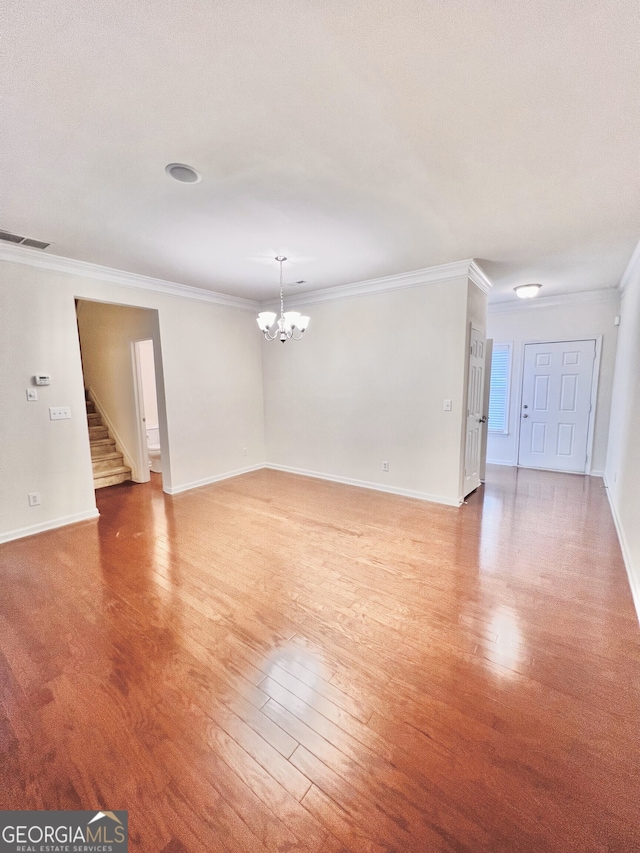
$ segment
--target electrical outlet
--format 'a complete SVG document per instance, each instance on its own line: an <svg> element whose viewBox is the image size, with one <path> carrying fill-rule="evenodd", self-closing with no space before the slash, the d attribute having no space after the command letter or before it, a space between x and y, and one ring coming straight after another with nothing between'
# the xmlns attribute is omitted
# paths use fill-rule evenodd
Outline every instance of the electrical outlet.
<svg viewBox="0 0 640 853"><path fill-rule="evenodd" d="M452 400L444 400L443 409L445 411L451 411L452 409Z"/></svg>
<svg viewBox="0 0 640 853"><path fill-rule="evenodd" d="M383 461L382 466L383 473L384 472L389 472L389 462L387 461Z"/></svg>
<svg viewBox="0 0 640 853"><path fill-rule="evenodd" d="M39 506L41 502L40 495L37 491L33 493L28 493L28 502L30 507Z"/></svg>
<svg viewBox="0 0 640 853"><path fill-rule="evenodd" d="M36 401L38 400L38 396L37 391L35 388L27 388L26 391L26 395L27 401Z"/></svg>
<svg viewBox="0 0 640 853"><path fill-rule="evenodd" d="M70 407L49 407L50 420L65 419L71 419L71 411Z"/></svg>

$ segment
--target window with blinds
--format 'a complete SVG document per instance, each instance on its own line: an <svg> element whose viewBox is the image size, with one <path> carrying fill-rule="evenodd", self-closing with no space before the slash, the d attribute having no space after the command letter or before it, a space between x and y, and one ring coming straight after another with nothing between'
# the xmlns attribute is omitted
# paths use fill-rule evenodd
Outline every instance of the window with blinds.
<svg viewBox="0 0 640 853"><path fill-rule="evenodd" d="M509 419L509 403L511 360L511 343L495 343L493 347L490 387L490 393L488 427L489 431L507 434Z"/></svg>

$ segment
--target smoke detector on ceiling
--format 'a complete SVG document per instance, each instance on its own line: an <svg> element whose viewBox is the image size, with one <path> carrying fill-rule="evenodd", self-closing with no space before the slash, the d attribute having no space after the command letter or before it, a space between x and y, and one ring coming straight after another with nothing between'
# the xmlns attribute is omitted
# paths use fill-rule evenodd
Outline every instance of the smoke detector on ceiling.
<svg viewBox="0 0 640 853"><path fill-rule="evenodd" d="M202 180L200 173L198 172L192 167L185 164L175 163L170 163L165 168L165 172L171 177L177 181L183 183L196 183Z"/></svg>

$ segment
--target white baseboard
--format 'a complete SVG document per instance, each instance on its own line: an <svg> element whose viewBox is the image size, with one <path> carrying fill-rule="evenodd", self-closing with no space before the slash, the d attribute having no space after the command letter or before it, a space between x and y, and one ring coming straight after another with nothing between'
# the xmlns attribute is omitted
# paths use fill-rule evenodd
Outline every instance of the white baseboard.
<svg viewBox="0 0 640 853"><path fill-rule="evenodd" d="M103 405L96 394L92 387L87 387L91 400L94 404L97 411L100 415L112 438L114 438L119 451L123 453L124 464L132 470L132 475L138 476L137 466L133 464L133 456L126 446L118 432L114 424L106 412Z"/></svg>
<svg viewBox="0 0 640 853"><path fill-rule="evenodd" d="M463 501L401 488L384 486L380 484L327 474L286 466L271 463L267 463L264 467L271 469L304 476L383 492L456 507L462 506Z"/></svg>
<svg viewBox="0 0 640 853"><path fill-rule="evenodd" d="M247 473L262 469L267 466L263 464L257 464L210 477L177 486L164 489L165 494L174 495L197 488L211 484Z"/></svg>
<svg viewBox="0 0 640 853"><path fill-rule="evenodd" d="M486 464L497 465L512 467L525 467L525 470L539 470L560 473L573 473L582 474L586 472L565 472L553 469L539 468L526 468L526 466L520 466L514 461L495 460L487 458ZM585 473L589 476L600 477L604 477L604 471L591 470Z"/></svg>
<svg viewBox="0 0 640 853"><path fill-rule="evenodd" d="M49 530L92 519L99 517L99 512L97 508L92 510L54 519L48 521L9 531L0 534L0 543L3 543L40 533Z"/></svg>
<svg viewBox="0 0 640 853"><path fill-rule="evenodd" d="M603 475L604 483L612 515L618 536L625 566L634 604L639 621L640 623L640 572L633 564L630 551L612 494L607 481L606 475Z"/></svg>

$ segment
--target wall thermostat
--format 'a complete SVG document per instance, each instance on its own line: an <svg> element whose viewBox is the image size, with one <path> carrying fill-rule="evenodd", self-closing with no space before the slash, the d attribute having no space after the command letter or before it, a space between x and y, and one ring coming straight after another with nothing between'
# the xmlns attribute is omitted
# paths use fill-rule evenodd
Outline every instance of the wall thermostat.
<svg viewBox="0 0 640 853"><path fill-rule="evenodd" d="M33 378L36 385L42 386L51 384L51 379L50 375L42 374L36 374Z"/></svg>

